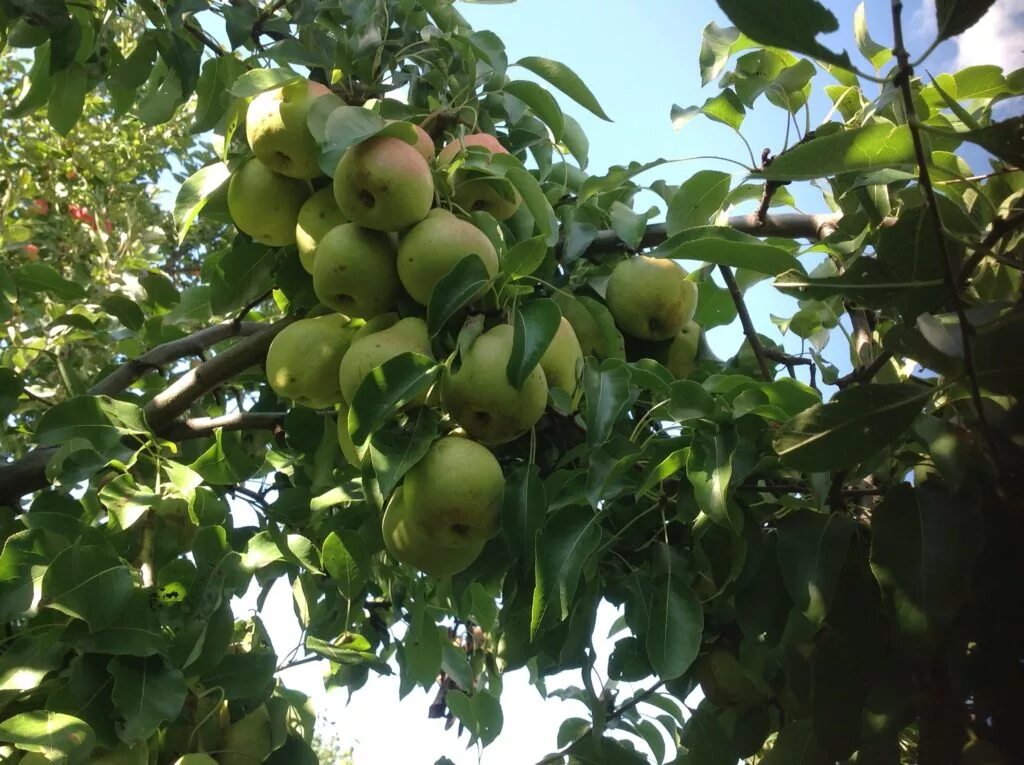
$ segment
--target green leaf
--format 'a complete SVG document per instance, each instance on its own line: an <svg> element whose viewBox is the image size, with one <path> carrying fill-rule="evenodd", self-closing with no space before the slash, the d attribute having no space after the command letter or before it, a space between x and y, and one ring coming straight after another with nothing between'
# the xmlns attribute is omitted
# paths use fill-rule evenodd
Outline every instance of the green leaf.
<svg viewBox="0 0 1024 765"><path fill-rule="evenodd" d="M118 735L128 744L148 738L158 730L163 722L177 718L185 702L187 690L182 673L177 669L167 667L163 657L155 656L150 658L118 657L111 660L108 669L113 678L112 700L123 718L123 726Z"/></svg>
<svg viewBox="0 0 1024 765"><path fill-rule="evenodd" d="M479 256L471 253L462 258L450 271L435 284L428 301L427 316L428 331L432 337L436 336L458 312L475 300L478 294L491 280L486 267Z"/></svg>
<svg viewBox="0 0 1024 765"><path fill-rule="evenodd" d="M811 719L789 721L780 731L770 752L760 761L760 765L821 765L829 760L825 753L821 750L815 739Z"/></svg>
<svg viewBox="0 0 1024 765"><path fill-rule="evenodd" d="M547 506L545 489L537 465L521 465L516 467L507 475L503 501L501 526L504 539L514 556L520 557L530 565L534 561L536 534L543 527Z"/></svg>
<svg viewBox="0 0 1024 765"><path fill-rule="evenodd" d="M859 172L914 164L915 160L912 137L909 127L902 125L898 126L887 123L878 123L815 138L792 148L775 159L760 175L766 180L810 180L844 173Z"/></svg>
<svg viewBox="0 0 1024 765"><path fill-rule="evenodd" d="M389 496L407 471L413 467L425 454L437 436L438 416L433 410L422 407L410 416L411 426L411 433L408 428L390 427L377 431L371 438L370 449L371 460L382 495Z"/></svg>
<svg viewBox="0 0 1024 765"><path fill-rule="evenodd" d="M225 163L216 163L202 168L192 175L182 184L176 197L173 215L178 231L178 244L181 244L192 223L212 195L220 189L230 178L230 171Z"/></svg>
<svg viewBox="0 0 1024 765"><path fill-rule="evenodd" d="M93 729L79 718L65 714L41 710L35 710L14 715L0 722L0 741L12 744L23 751L40 753L55 761L65 758L71 764L84 762L95 746L95 735Z"/></svg>
<svg viewBox="0 0 1024 765"><path fill-rule="evenodd" d="M48 102L52 88L50 44L48 40L36 49L32 66L28 73L29 89L15 106L6 112L6 116L16 120L25 117L41 108Z"/></svg>
<svg viewBox="0 0 1024 765"><path fill-rule="evenodd" d="M710 433L705 427L695 431L686 467L687 477L692 485L698 506L717 524L736 533L741 532L742 518L731 503L730 485L733 469L732 460L738 444L738 438L733 428L721 428Z"/></svg>
<svg viewBox="0 0 1024 765"><path fill-rule="evenodd" d="M335 532L331 532L324 541L322 552L323 565L340 592L345 599L351 601L357 597L365 585L365 580L354 558L348 550L343 541Z"/></svg>
<svg viewBox="0 0 1024 765"><path fill-rule="evenodd" d="M130 598L133 590L131 571L108 549L96 546L84 546L79 544L64 549L55 556L47 568L42 581L42 599L46 606L87 622L92 631L100 630L114 622Z"/></svg>
<svg viewBox="0 0 1024 765"><path fill-rule="evenodd" d="M400 652L404 680L406 674L412 682L428 688L435 682L441 669L444 641L439 627L429 615L426 609L421 608L413 615L410 627L401 643Z"/></svg>
<svg viewBox="0 0 1024 765"><path fill-rule="evenodd" d="M470 745L478 739L484 747L490 744L500 733L503 723L503 717L500 702L486 690L476 690L471 697L459 690L450 690L446 695L446 701L451 712L455 715L471 734Z"/></svg>
<svg viewBox="0 0 1024 765"><path fill-rule="evenodd" d="M699 56L699 62L702 88L718 77L724 68L730 55L740 41L741 34L736 27L720 27L714 22L710 22L702 31L702 38Z"/></svg>
<svg viewBox="0 0 1024 765"><path fill-rule="evenodd" d="M540 298L518 308L514 316L514 331L512 348L506 370L506 375L509 383L518 389L538 365L542 356L547 350L559 327L561 320L561 313L557 304L549 298Z"/></svg>
<svg viewBox="0 0 1024 765"><path fill-rule="evenodd" d="M908 384L872 384L852 387L839 392L827 403L815 405L785 423L775 436L773 445L785 465L804 471L828 471L853 467L890 446L912 425L932 392L929 388Z"/></svg>
<svg viewBox="0 0 1024 765"><path fill-rule="evenodd" d="M869 60L876 71L886 64L892 57L892 51L888 48L879 44L872 39L868 31L865 7L865 3L861 2L857 7L854 14L854 34L858 49L865 58Z"/></svg>
<svg viewBox="0 0 1024 765"><path fill-rule="evenodd" d="M929 646L943 637L970 592L973 566L982 546L983 521L974 505L955 501L946 493L927 483L915 489L906 483L889 490L872 514L871 568L879 584L886 606L894 616L894 624L904 636L921 649L930 650Z"/></svg>
<svg viewBox="0 0 1024 765"><path fill-rule="evenodd" d="M514 65L522 66L550 83L585 108L606 121L611 121L602 108L593 94L580 78L570 68L559 62L549 59L534 56L521 59Z"/></svg>
<svg viewBox="0 0 1024 765"><path fill-rule="evenodd" d="M637 213L630 207L617 200L612 203L610 211L610 216L613 229L617 235L629 248L634 250L638 249L646 231L648 221L652 213L656 214L658 208L653 208L644 214Z"/></svg>
<svg viewBox="0 0 1024 765"><path fill-rule="evenodd" d="M229 90L232 95L242 98L249 98L255 96L264 91L275 89L302 79L301 75L290 70L278 68L279 69L253 69L246 72L237 78Z"/></svg>
<svg viewBox="0 0 1024 765"><path fill-rule="evenodd" d="M536 236L517 243L506 252L502 258L501 265L502 272L506 274L510 279L514 280L522 276L532 274L543 262L548 250L548 246L543 236Z"/></svg>
<svg viewBox="0 0 1024 765"><path fill-rule="evenodd" d="M535 567L535 583L531 613L530 638L535 638L552 604L557 609L559 620L565 620L570 611L584 563L600 544L601 533L593 512L588 508L575 506L563 509L549 519L544 528L536 535L537 553Z"/></svg>
<svg viewBox="0 0 1024 765"><path fill-rule="evenodd" d="M839 26L833 14L816 0L776 0L772 5L740 0L718 0L719 7L736 26L751 39L763 44L806 54L850 70L852 65L846 52L836 53L818 43L816 39L818 35L837 31Z"/></svg>
<svg viewBox="0 0 1024 765"><path fill-rule="evenodd" d="M726 227L714 226L699 226L679 233L669 238L655 249L651 256L663 258L695 260L746 269L764 274L777 275L790 270L802 271L802 267L795 257L786 250L766 243L756 237Z"/></svg>
<svg viewBox="0 0 1024 765"><path fill-rule="evenodd" d="M669 115L674 129L678 131L697 115L702 114L713 121L726 125L737 132L745 119L746 111L742 102L733 90L725 87L719 94L706 100L701 107L691 106L684 109L674 104Z"/></svg>
<svg viewBox="0 0 1024 765"><path fill-rule="evenodd" d="M522 80L514 80L503 85L503 90L524 102L534 113L537 117L549 127L556 142L562 140L564 125L562 112L554 98L547 90L534 82Z"/></svg>
<svg viewBox="0 0 1024 765"><path fill-rule="evenodd" d="M687 671L697 656L700 649L704 623L703 609L695 594L679 576L663 575L654 580L649 609L649 619L646 635L646 649L651 665L660 679L669 680L679 677Z"/></svg>
<svg viewBox="0 0 1024 765"><path fill-rule="evenodd" d="M629 386L631 374L627 366L616 364L600 364L592 358L587 357L583 373L583 382L586 405L587 442L592 448L608 440L614 426L629 400Z"/></svg>
<svg viewBox="0 0 1024 765"><path fill-rule="evenodd" d="M13 274L14 283L19 289L34 293L39 292L49 293L58 299L64 301L82 300L87 295L87 291L79 284L64 278L50 265L39 263L28 263L17 269Z"/></svg>
<svg viewBox="0 0 1024 765"><path fill-rule="evenodd" d="M215 314L224 314L253 300L274 286L274 272L281 254L280 249L253 242L245 237L237 236L216 264L216 272L211 276L210 305Z"/></svg>
<svg viewBox="0 0 1024 765"><path fill-rule="evenodd" d="M357 446L362 444L403 406L424 392L434 381L440 368L435 361L425 356L409 352L394 357L372 371L364 378L353 399L348 418L348 426L354 442Z"/></svg>
<svg viewBox="0 0 1024 765"><path fill-rule="evenodd" d="M1024 117L1012 117L1005 120L993 123L981 129L963 132L958 132L924 126L929 132L961 140L967 140L980 146L998 158L1017 166L1024 165Z"/></svg>
<svg viewBox="0 0 1024 765"><path fill-rule="evenodd" d="M337 106L329 113L324 128L324 141L322 150L321 167L328 175L333 175L339 161L349 147L374 135L382 130L386 123L380 115L373 111L359 107L347 106Z"/></svg>
<svg viewBox="0 0 1024 765"><path fill-rule="evenodd" d="M711 218L719 212L728 197L732 178L730 174L718 171L702 170L694 174L681 185L669 204L666 217L666 225L669 236L699 226L706 226Z"/></svg>
<svg viewBox="0 0 1024 765"><path fill-rule="evenodd" d="M935 4L937 27L940 39L947 39L957 35L967 30L980 20L986 13L995 0L936 0Z"/></svg>
<svg viewBox="0 0 1024 765"><path fill-rule="evenodd" d="M522 197L525 204L535 220L536 228L544 238L548 246L554 246L558 240L558 224L553 210L537 179L529 172L519 167L513 167L506 170L505 177L512 184Z"/></svg>
<svg viewBox="0 0 1024 765"><path fill-rule="evenodd" d="M111 293L101 301L101 305L108 313L116 318L127 328L137 332L144 324L145 316L138 304L125 296L117 293Z"/></svg>
<svg viewBox="0 0 1024 765"><path fill-rule="evenodd" d="M79 650L103 654L141 656L151 656L165 651L168 646L168 640L162 630L157 612L153 607L150 594L140 589L134 589L130 599L118 614L114 622L100 630L78 639L74 642Z"/></svg>
<svg viewBox="0 0 1024 765"><path fill-rule="evenodd" d="M807 510L798 510L788 514L779 522L778 539L778 562L786 589L796 607L814 624L820 624L825 619L838 585L841 572L856 524L852 517L831 513L823 513Z"/></svg>
<svg viewBox="0 0 1024 765"><path fill-rule="evenodd" d="M345 632L334 642L328 642L307 634L303 646L310 651L339 664L352 664L372 663L378 660L369 642L361 635Z"/></svg>
<svg viewBox="0 0 1024 765"><path fill-rule="evenodd" d="M81 63L72 62L68 67L53 74L47 109L47 118L53 128L62 135L67 135L77 122L82 113L88 86L85 69Z"/></svg>

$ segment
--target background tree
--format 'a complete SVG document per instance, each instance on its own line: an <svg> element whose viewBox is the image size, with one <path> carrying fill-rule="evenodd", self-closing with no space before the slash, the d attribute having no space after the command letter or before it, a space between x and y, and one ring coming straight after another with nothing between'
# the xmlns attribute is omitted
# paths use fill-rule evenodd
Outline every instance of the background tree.
<svg viewBox="0 0 1024 765"><path fill-rule="evenodd" d="M602 118L599 101L567 66L534 56L511 64L496 34L474 31L446 0L157 4L0 1L5 71L14 79L32 62L19 89L3 88L18 129L4 148L4 403L11 460L0 468L5 541L0 561L0 607L5 625L0 662L0 737L6 756L168 762L190 753L211 753L219 763L316 761L311 705L274 679L281 668L319 656L331 661L330 684L357 691L374 672L438 690L431 710L485 745L500 733L502 672L528 667L542 691L546 675L578 668L588 717L566 720L548 762L894 762L1014 762L1024 756L1017 711L1022 685L1021 559L1020 467L1020 342L1021 118L994 119L994 108L1024 89L1023 76L984 66L921 80L903 43L902 3L892 3L892 50L873 41L861 10L854 17L858 48L870 71L817 40L838 22L815 0L719 1L735 28L705 27L700 74L722 86L705 104L672 111L677 125L704 115L736 131L753 107L782 109L794 128L786 145L735 161L743 176L705 169L677 187L655 182L666 215L634 209L638 176L662 163L626 164L589 176L586 135L526 70ZM341 225L306 270L296 247L266 230L316 189L333 188L339 211L368 227L404 230L427 214L473 239L420 298L421 274L367 280L396 323L358 329L399 352L354 358L356 326L325 306L347 298L371 322L363 297L327 291L324 255L356 270L391 247L389 238ZM305 637L301 655L275 656L259 615L236 620L230 598L287 576ZM298 94L299 131L316 164L300 171L294 143L261 154L249 104L272 93ZM378 148L416 170L424 201L401 182L402 224L374 219L388 189L366 188L355 164ZM744 290L767 279L799 304L779 325L808 341L804 354L783 353L744 302ZM463 512L430 496L450 498L469 485L495 501L496 522L479 524L479 497L468 517L416 527L434 541L425 546L394 530L426 513ZM594 667L593 616L602 600L624 609L609 666ZM322 346L341 357L343 405L329 365L313 396L289 390ZM175 203L173 239L147 189L163 169L188 175ZM937 2L940 41L972 26L988 3ZM738 320L748 342L726 362L692 337ZM820 214L773 214L805 180L823 189ZM550 359L565 317L586 358L568 371ZM837 332L849 342L853 371L842 377L820 354ZM342 326L334 346L293 330L324 320ZM991 166L976 173L957 152L970 143L985 149ZM258 526L235 525L228 498L252 504ZM811 88L823 88L835 108L812 116ZM276 336L289 355L261 369ZM618 683L642 681L648 689L623 699ZM684 714L682 702L700 685L704 701ZM212 153L189 140L213 130ZM481 444L445 437L458 425ZM672 312L650 312L666 289ZM669 263L697 261L688 276ZM489 406L499 391L514 407Z"/></svg>

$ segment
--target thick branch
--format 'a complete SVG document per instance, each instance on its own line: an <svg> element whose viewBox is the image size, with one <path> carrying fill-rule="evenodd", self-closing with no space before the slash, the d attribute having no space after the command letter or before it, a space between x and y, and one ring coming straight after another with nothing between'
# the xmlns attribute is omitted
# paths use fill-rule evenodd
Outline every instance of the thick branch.
<svg viewBox="0 0 1024 765"><path fill-rule="evenodd" d="M214 417L187 418L173 422L161 433L161 437L173 441L181 441L205 437L211 435L218 429L226 431L251 430L274 430L282 425L286 414L285 412L235 412L230 414Z"/></svg>

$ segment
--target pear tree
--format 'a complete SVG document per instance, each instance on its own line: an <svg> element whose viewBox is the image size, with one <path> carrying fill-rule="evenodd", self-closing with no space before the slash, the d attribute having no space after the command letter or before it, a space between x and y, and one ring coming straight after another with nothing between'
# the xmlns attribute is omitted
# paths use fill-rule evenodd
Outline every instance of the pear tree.
<svg viewBox="0 0 1024 765"><path fill-rule="evenodd" d="M599 94L563 62L531 55L512 63L497 33L473 30L452 0L286 0L207 2L0 0L0 61L5 138L0 150L0 389L6 454L0 465L0 760L34 762L245 765L318 762L314 705L277 676L298 662L323 661L327 685L355 692L381 675L437 692L431 714L456 723L451 746L490 745L501 733L503 675L524 672L544 695L551 675L577 671L581 685L558 691L587 711L564 721L541 764L1014 763L1024 761L1024 572L1022 283L1024 263L1024 72L983 65L933 74L929 50L907 50L903 3L869 29L863 4L842 20L817 0L717 0L730 25L707 24L692 79L715 91L704 102L665 114L678 129L703 117L740 136L754 108L787 125L787 141L669 184L666 159L591 168L580 112L607 121ZM287 581L303 643L278 656L261 613L237 614L233 599ZM992 1L937 0L937 45L979 23ZM150 198L164 171L180 176L171 226L135 226L162 214ZM608 660L595 651L597 610L618 611ZM750 289L773 290L784 316L752 312ZM708 332L735 324L746 339L731 357ZM76 187L69 158L87 138L89 179ZM827 34L850 25L857 51L836 50ZM45 192L72 219L55 226ZM119 214L108 229L97 202Z"/></svg>

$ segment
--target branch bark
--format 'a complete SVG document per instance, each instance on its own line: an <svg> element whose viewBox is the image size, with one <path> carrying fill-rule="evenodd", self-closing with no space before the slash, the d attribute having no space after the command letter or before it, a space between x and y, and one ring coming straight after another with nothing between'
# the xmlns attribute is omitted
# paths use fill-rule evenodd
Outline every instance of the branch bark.
<svg viewBox="0 0 1024 765"><path fill-rule="evenodd" d="M173 422L161 433L161 437L173 441L181 441L201 438L211 435L218 429L226 431L251 430L275 430L283 424L287 412L236 412L216 417L205 417L187 418Z"/></svg>

